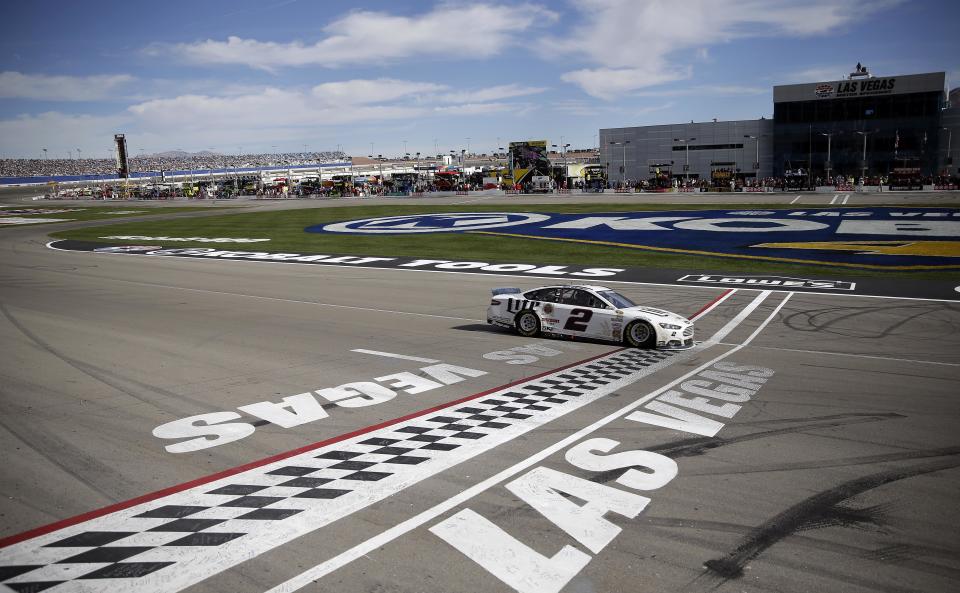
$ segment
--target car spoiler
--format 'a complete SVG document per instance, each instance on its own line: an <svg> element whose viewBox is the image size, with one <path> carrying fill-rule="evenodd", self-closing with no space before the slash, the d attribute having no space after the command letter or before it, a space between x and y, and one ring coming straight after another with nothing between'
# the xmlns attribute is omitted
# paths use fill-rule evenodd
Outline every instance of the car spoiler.
<svg viewBox="0 0 960 593"><path fill-rule="evenodd" d="M512 287L499 287L491 289L492 296L507 294L518 294L522 291L518 288Z"/></svg>

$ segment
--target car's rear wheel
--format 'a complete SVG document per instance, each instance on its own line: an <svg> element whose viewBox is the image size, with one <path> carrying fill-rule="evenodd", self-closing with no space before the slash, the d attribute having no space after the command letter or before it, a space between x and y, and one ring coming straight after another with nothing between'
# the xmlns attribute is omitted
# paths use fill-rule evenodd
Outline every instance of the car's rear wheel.
<svg viewBox="0 0 960 593"><path fill-rule="evenodd" d="M653 347L656 339L655 332L651 325L644 321L634 321L625 329L625 340L629 346L639 348L646 348Z"/></svg>
<svg viewBox="0 0 960 593"><path fill-rule="evenodd" d="M520 334L526 337L532 337L537 335L540 333L541 325L539 319L536 314L530 311L523 311L515 317L515 326L519 334Z"/></svg>

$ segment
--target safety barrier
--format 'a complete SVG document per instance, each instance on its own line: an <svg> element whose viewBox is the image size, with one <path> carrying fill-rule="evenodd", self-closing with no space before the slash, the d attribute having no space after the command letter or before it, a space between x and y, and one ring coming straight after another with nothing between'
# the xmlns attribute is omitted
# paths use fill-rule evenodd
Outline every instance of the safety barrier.
<svg viewBox="0 0 960 593"><path fill-rule="evenodd" d="M960 189L960 186L953 184L949 184L947 185L934 185L933 188L936 191L945 191L956 190Z"/></svg>
<svg viewBox="0 0 960 593"><path fill-rule="evenodd" d="M468 195L469 193L468 191L462 190L458 190L454 193L457 195Z"/></svg>
<svg viewBox="0 0 960 593"><path fill-rule="evenodd" d="M748 186L743 188L744 193L745 192L749 192L760 193L765 192L765 188L761 187L758 187Z"/></svg>
<svg viewBox="0 0 960 593"><path fill-rule="evenodd" d="M558 188L557 191L558 194L570 194L572 190L568 189Z"/></svg>
<svg viewBox="0 0 960 593"><path fill-rule="evenodd" d="M508 189L504 190L504 195L517 195L520 193L519 190L513 189Z"/></svg>
<svg viewBox="0 0 960 593"><path fill-rule="evenodd" d="M615 193L633 193L633 192L632 188L615 188Z"/></svg>
<svg viewBox="0 0 960 593"><path fill-rule="evenodd" d="M834 190L838 192L849 192L854 191L854 186L852 185L835 185Z"/></svg>
<svg viewBox="0 0 960 593"><path fill-rule="evenodd" d="M686 187L681 187L677 189L678 192L691 193L696 192L698 188Z"/></svg>
<svg viewBox="0 0 960 593"><path fill-rule="evenodd" d="M410 195L412 197L422 197L424 196L424 192L420 191L413 191L415 192L411 192Z"/></svg>

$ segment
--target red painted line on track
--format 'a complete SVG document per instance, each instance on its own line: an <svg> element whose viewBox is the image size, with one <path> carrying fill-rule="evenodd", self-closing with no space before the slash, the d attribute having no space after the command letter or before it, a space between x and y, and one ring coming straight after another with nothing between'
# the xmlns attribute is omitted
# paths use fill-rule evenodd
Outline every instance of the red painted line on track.
<svg viewBox="0 0 960 593"><path fill-rule="evenodd" d="M488 395L488 394L530 381L625 350L627 348L620 348L562 366L477 393L340 435L232 468L104 507L17 534L0 539L0 549L5 547L67 527L148 502L197 486L205 484L348 439Z"/></svg>
<svg viewBox="0 0 960 593"><path fill-rule="evenodd" d="M125 509L240 473L351 438L482 397L495 392L601 358L628 349L620 348L597 355L477 393L340 435L209 475L123 501L0 539L0 549L23 541ZM695 313L690 319L694 318L736 289L727 289Z"/></svg>
<svg viewBox="0 0 960 593"><path fill-rule="evenodd" d="M726 298L729 294L735 291L737 289L727 289L708 303L702 307L695 313L687 319L694 320L699 316L705 311L711 307L716 303L722 299Z"/></svg>

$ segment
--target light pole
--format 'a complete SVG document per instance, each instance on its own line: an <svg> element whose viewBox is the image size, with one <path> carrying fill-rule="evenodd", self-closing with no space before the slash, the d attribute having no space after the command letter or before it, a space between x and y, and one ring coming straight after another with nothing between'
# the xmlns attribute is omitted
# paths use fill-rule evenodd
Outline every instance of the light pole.
<svg viewBox="0 0 960 593"><path fill-rule="evenodd" d="M609 145L618 145L622 146L622 165L620 170L621 176L620 184L623 188L626 184L626 175L625 177L626 169L626 145L632 141L626 140L621 142L611 141Z"/></svg>
<svg viewBox="0 0 960 593"><path fill-rule="evenodd" d="M565 149L571 145L568 143L564 144L563 141L564 137L561 135L561 144L557 145L551 145L551 147L558 148L561 154L562 163L563 169L563 184L564 190L567 186L568 177L567 172L567 165L565 155Z"/></svg>
<svg viewBox="0 0 960 593"><path fill-rule="evenodd" d="M403 140L403 153L406 155L408 155L407 146L408 140Z"/></svg>
<svg viewBox="0 0 960 593"><path fill-rule="evenodd" d="M515 189L515 185L513 182L513 163L512 152L508 156L508 169L511 182L510 190ZM504 151L507 150L506 147L498 147L498 151L499 149L501 155L504 154ZM498 160L498 166L500 164Z"/></svg>
<svg viewBox="0 0 960 593"><path fill-rule="evenodd" d="M377 157L379 169L379 183L381 191L381 194L384 193L384 183L385 181L383 173L383 162L384 158L382 154L378 154Z"/></svg>
<svg viewBox="0 0 960 593"><path fill-rule="evenodd" d="M943 127L940 129L948 131L948 140L946 153L946 157L945 161L947 174L949 177L952 167L951 145L952 143L952 128Z"/></svg>
<svg viewBox="0 0 960 593"><path fill-rule="evenodd" d="M755 160L753 164L753 168L756 173L754 174L758 175L759 167L759 142L760 136L744 135L744 138L749 139L754 139L756 151Z"/></svg>
<svg viewBox="0 0 960 593"><path fill-rule="evenodd" d="M868 135L876 131L868 131L870 132L862 131L855 132L863 137L863 148L861 168L862 170L861 181L864 185L866 181L867 159L866 155L867 145L867 139Z"/></svg>
<svg viewBox="0 0 960 593"><path fill-rule="evenodd" d="M466 139L467 145L466 143L467 148L465 149L467 154L470 154L470 143L471 137L466 137Z"/></svg>
<svg viewBox="0 0 960 593"><path fill-rule="evenodd" d="M684 144L685 148L685 160L684 171L685 185L687 185L689 180L689 142L696 140L695 136L690 138L684 139L674 138L674 142L679 142Z"/></svg>
<svg viewBox="0 0 960 593"><path fill-rule="evenodd" d="M821 133L819 134L828 138L828 151L825 166L827 180L829 181L831 174L830 176L832 170L831 153L832 136L835 133L831 132L832 133Z"/></svg>

